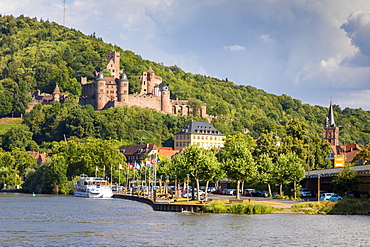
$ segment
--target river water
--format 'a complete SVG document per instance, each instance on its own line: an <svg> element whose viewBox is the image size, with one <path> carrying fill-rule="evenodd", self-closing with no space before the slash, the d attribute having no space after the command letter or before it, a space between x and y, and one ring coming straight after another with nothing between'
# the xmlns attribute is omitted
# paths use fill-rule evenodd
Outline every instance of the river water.
<svg viewBox="0 0 370 247"><path fill-rule="evenodd" d="M71 196L39 195L34 196L26 194L0 194L0 224L1 228L0 239L0 246L370 246L370 217L366 216L296 215L280 214L258 215L204 214L189 214L153 211L151 207L145 204L121 199L90 199Z"/></svg>

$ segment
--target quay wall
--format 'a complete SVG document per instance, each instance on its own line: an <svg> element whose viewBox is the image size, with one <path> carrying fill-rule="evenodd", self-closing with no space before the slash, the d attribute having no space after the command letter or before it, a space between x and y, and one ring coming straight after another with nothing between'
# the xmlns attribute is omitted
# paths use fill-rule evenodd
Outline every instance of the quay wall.
<svg viewBox="0 0 370 247"><path fill-rule="evenodd" d="M148 204L149 205L156 211L180 212L189 212L193 213L204 212L203 209L203 205L197 204L191 204L185 203L187 204L175 203L162 203L154 202L149 198L127 195L119 194L115 194L114 193L113 198L118 198L130 200Z"/></svg>

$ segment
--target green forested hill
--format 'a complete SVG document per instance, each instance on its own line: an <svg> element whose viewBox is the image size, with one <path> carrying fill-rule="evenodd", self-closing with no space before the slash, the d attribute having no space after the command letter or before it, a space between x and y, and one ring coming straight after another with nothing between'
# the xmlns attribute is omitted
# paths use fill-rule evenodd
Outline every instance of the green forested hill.
<svg viewBox="0 0 370 247"><path fill-rule="evenodd" d="M213 121L213 125L226 134L248 128L255 139L265 132L277 132L281 136L285 135L285 125L287 121L293 118L305 123L309 132L322 135L324 123L328 110L324 107L307 105L298 100L286 95L277 96L251 86L239 86L232 82L197 74L187 73L177 66L164 66L163 64L145 60L133 52L105 43L94 35L86 35L78 31L53 23L21 16L17 18L10 16L1 16L0 23L0 116L24 113L30 100L28 93L37 89L46 92L51 93L57 83L61 90L77 98L81 93L81 86L79 82L81 76L93 78L95 69L105 67L107 51L113 50L121 52L121 64L129 78L131 92L136 92L141 89L137 77L151 66L157 75L162 77L165 82L170 84L172 98L199 100L207 103L207 114L218 116ZM334 106L336 121L338 125L353 127L341 130L340 139L342 143L357 143L363 146L370 140L370 112L359 109L345 109L341 110L339 106ZM42 131L34 133L39 141L51 141L55 136L67 133L67 126L70 131L78 132L73 124L77 121L71 118L63 119L64 123L60 125L65 129L57 129L59 125L51 124L47 121L37 125L28 121L29 128L33 124L35 128L30 131L35 132L36 127L52 129L55 135L46 136ZM41 121L37 114L45 113L44 117L49 115L44 112L52 112L61 107L56 105L48 107L38 108L38 112L32 113L35 120ZM162 144L166 141L163 136L163 128L157 133L155 127L149 127L152 134ZM107 136L103 133L95 133L98 129L94 130L95 136L103 138L120 139L128 139L124 136ZM81 131L78 137L88 136L93 132ZM74 106L69 110L79 111L78 106ZM173 129L166 127L166 131L176 131L177 126ZM168 124L175 119L171 117L171 121L162 121ZM166 133L164 137L168 138L172 133ZM130 142L141 142L133 138ZM101 117L107 113L97 114ZM87 110L92 111L88 108L79 108ZM33 119L28 115L28 120Z"/></svg>

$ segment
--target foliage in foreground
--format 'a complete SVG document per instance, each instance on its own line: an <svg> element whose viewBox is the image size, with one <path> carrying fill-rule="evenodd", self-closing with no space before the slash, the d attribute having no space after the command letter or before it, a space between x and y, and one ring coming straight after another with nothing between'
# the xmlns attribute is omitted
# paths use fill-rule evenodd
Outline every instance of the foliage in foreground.
<svg viewBox="0 0 370 247"><path fill-rule="evenodd" d="M291 207L295 212L302 212L312 214L325 214L331 211L337 203L338 202L330 202L332 201L324 200L326 201L314 202L309 202L296 204Z"/></svg>
<svg viewBox="0 0 370 247"><path fill-rule="evenodd" d="M362 199L354 198L343 198L343 200L336 202L332 202L328 200L317 202L312 202L302 203L296 204L292 206L293 211L298 212L302 212L312 214L369 214L370 210L370 200L367 198L360 198Z"/></svg>
<svg viewBox="0 0 370 247"><path fill-rule="evenodd" d="M205 211L209 213L221 213L242 214L267 214L271 213L274 209L272 207L264 205L252 205L248 203L241 203L233 204L229 206L226 205L222 202L218 201L214 201L204 206Z"/></svg>
<svg viewBox="0 0 370 247"><path fill-rule="evenodd" d="M370 200L367 198L360 198L362 199L354 198L343 198L343 200L335 204L331 211L328 212L328 214L336 214L340 213L347 214L369 214L370 210Z"/></svg>
<svg viewBox="0 0 370 247"><path fill-rule="evenodd" d="M204 206L204 208L205 212L214 213L225 213L227 212L227 208L225 204L223 202L219 201L213 201L208 204Z"/></svg>

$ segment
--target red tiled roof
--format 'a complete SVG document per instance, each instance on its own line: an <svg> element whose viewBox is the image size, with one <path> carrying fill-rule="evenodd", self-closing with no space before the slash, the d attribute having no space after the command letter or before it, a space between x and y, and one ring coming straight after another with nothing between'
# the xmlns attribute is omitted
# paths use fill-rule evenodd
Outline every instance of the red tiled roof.
<svg viewBox="0 0 370 247"><path fill-rule="evenodd" d="M164 157L173 158L171 157L179 152L179 150L159 150L159 152L158 152L160 156Z"/></svg>
<svg viewBox="0 0 370 247"><path fill-rule="evenodd" d="M345 162L353 162L353 160L357 153L361 151L362 149L359 145L355 144L348 144L345 146L339 146L331 145L331 149L333 150L334 155L345 155Z"/></svg>
<svg viewBox="0 0 370 247"><path fill-rule="evenodd" d="M173 148L171 147L158 147L159 150L173 150Z"/></svg>

